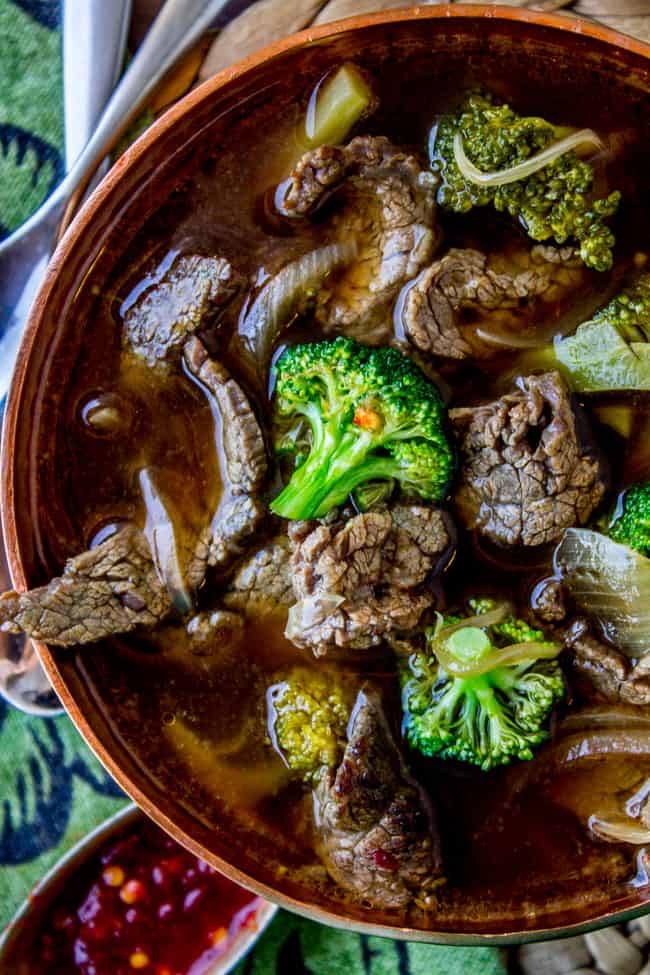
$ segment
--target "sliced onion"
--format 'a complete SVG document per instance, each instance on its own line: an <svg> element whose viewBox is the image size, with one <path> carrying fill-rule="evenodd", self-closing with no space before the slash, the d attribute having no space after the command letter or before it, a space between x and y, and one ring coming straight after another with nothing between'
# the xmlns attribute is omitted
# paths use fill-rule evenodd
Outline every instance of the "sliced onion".
<svg viewBox="0 0 650 975"><path fill-rule="evenodd" d="M245 308L238 329L239 336L245 348L259 366L268 367L273 346L278 336L299 312L307 299L318 290L323 281L332 271L353 261L358 252L357 242L351 240L321 247L304 255L287 265L263 285L259 293L250 306Z"/></svg>
<svg viewBox="0 0 650 975"><path fill-rule="evenodd" d="M454 135L453 148L455 161L463 177L469 182L486 187L496 187L510 184L531 176L568 152L586 144L597 150L602 150L605 144L592 129L583 129L569 135L514 166L498 171L486 173L477 168L468 157L464 148L462 135L459 131Z"/></svg>
<svg viewBox="0 0 650 975"><path fill-rule="evenodd" d="M538 642L524 642L512 645L492 652L477 660L469 662L461 662L455 657L449 653L442 642L437 642L432 645L432 650L442 668L450 675L469 678L480 676L499 667L513 666L541 659L552 659L558 656L562 649L561 645Z"/></svg>
<svg viewBox="0 0 650 975"><path fill-rule="evenodd" d="M482 342L504 348L521 349L526 349L536 348L543 344L543 339L540 338L539 334L529 334L528 336L506 333L494 332L482 326L476 328L475 334Z"/></svg>
<svg viewBox="0 0 650 975"><path fill-rule="evenodd" d="M635 818L640 818L641 824L647 828L650 828L650 778L646 778L641 787L627 800L625 809L628 816Z"/></svg>
<svg viewBox="0 0 650 975"><path fill-rule="evenodd" d="M637 846L645 845L650 843L650 829L644 827L635 821L624 817L608 820L592 815L589 820L589 827L597 836L608 841L626 843Z"/></svg>
<svg viewBox="0 0 650 975"><path fill-rule="evenodd" d="M650 652L650 560L626 546L613 541L600 533L585 529L569 528L555 551L555 568L575 602L586 613L600 621L608 638L625 653L636 658Z"/></svg>
<svg viewBox="0 0 650 975"><path fill-rule="evenodd" d="M559 644L552 644L544 642L523 642L493 651L478 659L470 661L459 661L457 657L451 654L446 647L446 642L452 634L469 627L487 628L503 621L512 611L511 604L504 602L488 612L466 618L458 622L438 628L435 632L430 647L442 668L450 675L464 677L476 677L502 666L512 666L541 659L552 659L560 653L562 648ZM438 614L439 621L443 618Z"/></svg>
<svg viewBox="0 0 650 975"><path fill-rule="evenodd" d="M442 626L435 632L435 638L440 640L448 638L452 633L469 626L485 628L496 624L503 621L512 612L512 608L509 603L504 601L488 612L465 618L458 622ZM439 620L442 621L442 616L437 614Z"/></svg>
<svg viewBox="0 0 650 975"><path fill-rule="evenodd" d="M162 496L155 484L152 472L147 468L143 468L138 475L146 511L146 520L144 533L147 538L158 575L165 586L176 609L183 614L193 609L192 598L187 587L179 555L175 529L172 519Z"/></svg>
<svg viewBox="0 0 650 975"><path fill-rule="evenodd" d="M645 729L634 730L617 728L607 731L603 730L590 733L571 736L558 743L558 763L565 765L581 759L613 754L639 755L650 756L650 737Z"/></svg>
<svg viewBox="0 0 650 975"><path fill-rule="evenodd" d="M533 784L554 775L570 770L571 766L578 762L591 759L600 759L613 756L625 756L650 758L650 736L646 728L631 729L625 728L610 728L591 732L577 733L558 739L544 747L538 754L534 762L524 763L514 766L509 770L506 790L509 796L514 797L522 793Z"/></svg>
<svg viewBox="0 0 650 975"><path fill-rule="evenodd" d="M636 728L640 730L645 728L650 735L650 715L639 708L633 707L612 706L600 708L587 708L570 714L559 723L557 731L559 735L573 733L582 729L595 729L616 728L620 730Z"/></svg>

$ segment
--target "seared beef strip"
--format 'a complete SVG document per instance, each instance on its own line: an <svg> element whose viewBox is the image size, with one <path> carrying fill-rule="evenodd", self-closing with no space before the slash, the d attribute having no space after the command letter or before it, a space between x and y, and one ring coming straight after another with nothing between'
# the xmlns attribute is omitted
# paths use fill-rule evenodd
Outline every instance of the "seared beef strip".
<svg viewBox="0 0 650 975"><path fill-rule="evenodd" d="M226 259L190 255L178 257L167 271L147 288L123 314L123 344L152 367L170 357L198 329L209 324L220 308L230 301L239 286L238 277Z"/></svg>
<svg viewBox="0 0 650 975"><path fill-rule="evenodd" d="M24 633L33 638L55 645L73 645L93 642L114 634L127 633L139 626L151 628L160 623L173 609L170 596L157 575L147 539L138 529L127 526L93 549L69 560L61 577L53 579L48 585L25 593L8 592L0 596L0 629L12 633Z"/></svg>
<svg viewBox="0 0 650 975"><path fill-rule="evenodd" d="M461 459L460 484L455 497L457 510L463 522L500 544L533 546L557 540L566 527L584 524L602 499L606 488L597 451L580 442L569 392L558 372L519 379L516 391L486 405L451 410L449 415L459 442Z"/></svg>
<svg viewBox="0 0 650 975"><path fill-rule="evenodd" d="M290 610L286 636L298 646L311 648L317 657L335 648L362 649L379 644L388 634L398 629L409 629L417 625L423 612L435 602L432 589L418 587L434 569L441 569L443 556L451 554L451 539L442 513L438 509L416 504L399 504L390 509L381 508L343 520L295 522L290 525L289 535L293 548L291 572L297 602Z"/></svg>
<svg viewBox="0 0 650 975"><path fill-rule="evenodd" d="M499 349L477 337L473 324L464 324L459 312L469 309L478 314L490 312L489 316L482 315L494 325L495 320L505 317L509 325L516 327L525 304L525 315L529 317L536 298L544 302L557 301L565 291L578 285L584 277L584 266L572 247L559 249L538 245L533 247L523 266L505 270L499 269L492 258L474 249L452 249L418 276L412 286L406 291L401 311L401 323L407 339L418 349L442 357L461 359L471 355L477 356L494 354Z"/></svg>
<svg viewBox="0 0 650 975"><path fill-rule="evenodd" d="M426 793L410 776L389 728L378 694L370 690L361 690L358 696L350 722L348 743L338 770L325 773L317 788L315 797L319 852L329 873L338 884L374 907L388 910L405 908L414 902L430 908L435 902L432 891L443 882L440 846L435 824L432 805Z"/></svg>
<svg viewBox="0 0 650 975"><path fill-rule="evenodd" d="M291 571L291 549L287 536L278 536L267 543L245 561L240 567L231 581L223 599L224 605L245 615L257 618L264 615L285 614L295 600Z"/></svg>
<svg viewBox="0 0 650 975"><path fill-rule="evenodd" d="M572 664L578 674L588 679L598 694L607 701L644 706L650 706L650 664L642 658L635 666L628 658L613 647L602 642L593 635L586 620L577 618L562 633L565 645L572 655Z"/></svg>
<svg viewBox="0 0 650 975"><path fill-rule="evenodd" d="M357 257L348 267L324 282L316 301L315 315L326 330L335 330L369 343L388 342L393 336L392 307L402 286L431 259L437 242L434 195L429 179L416 159L395 147L384 137L363 136L354 139L345 147L324 146L306 153L295 168L287 182L280 209L285 216L295 218L307 217L336 191L326 232L331 241L357 241Z"/></svg>
<svg viewBox="0 0 650 975"><path fill-rule="evenodd" d="M201 534L187 572L187 582L193 588L203 581L207 568L221 566L242 553L244 545L253 533L264 513L264 507L258 495L267 470L267 457L262 433L245 393L222 365L209 357L207 350L198 338L192 337L185 345L183 355L188 370L204 388L214 407L213 411L219 419L217 426L218 449L226 467L222 471L223 493L212 521Z"/></svg>

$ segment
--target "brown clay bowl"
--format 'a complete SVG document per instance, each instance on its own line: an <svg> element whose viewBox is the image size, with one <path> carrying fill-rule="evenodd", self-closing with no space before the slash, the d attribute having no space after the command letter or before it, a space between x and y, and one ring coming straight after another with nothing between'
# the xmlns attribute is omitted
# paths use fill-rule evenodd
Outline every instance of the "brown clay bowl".
<svg viewBox="0 0 650 975"><path fill-rule="evenodd" d="M86 547L57 489L63 430L67 419L66 388L92 317L93 300L141 227L229 130L254 108L282 106L334 64L354 57L375 70L389 63L406 66L402 73L403 95L408 96L408 84L458 86L479 74L497 80L501 73L514 74L522 85L543 87L551 109L588 91L595 112L619 103L627 119L650 120L650 47L596 25L569 18L491 6L445 5L365 15L289 37L214 77L170 110L115 165L70 228L54 257L29 321L7 407L2 454L2 516L13 581L18 590L34 586L59 573L64 558ZM344 903L333 894L304 889L296 881L282 845L273 843L256 824L232 812L210 810L205 796L187 786L181 775L170 775L164 751L155 762L141 759L139 720L147 699L123 693L105 669L112 647L106 643L77 652L39 647L45 670L82 735L113 776L146 813L175 838L235 880L284 906L324 922L398 938L455 944L480 944L538 939L585 929L645 912L650 906L650 890L626 886L609 889L602 879L583 883L579 898L534 904L535 893L486 923L467 913L428 929L398 926L392 917ZM412 76L408 67L414 55L427 57L426 75Z"/></svg>

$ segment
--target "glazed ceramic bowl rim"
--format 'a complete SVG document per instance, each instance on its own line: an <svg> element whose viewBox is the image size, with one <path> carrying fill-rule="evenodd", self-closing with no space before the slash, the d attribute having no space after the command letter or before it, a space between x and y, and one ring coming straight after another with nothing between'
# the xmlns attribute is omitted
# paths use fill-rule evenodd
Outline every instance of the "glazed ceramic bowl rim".
<svg viewBox="0 0 650 975"><path fill-rule="evenodd" d="M72 876L95 856L104 845L147 818L137 805L130 803L93 829L60 857L33 889L0 934L0 966L3 962L5 953L12 951L16 938L21 938L34 920L41 921L41 907L50 908L49 897L52 886L57 885L68 876ZM226 953L207 970L205 975L226 975L240 962L261 936L277 912L278 906L263 899L256 908L256 925L254 929L246 928L237 933Z"/></svg>
<svg viewBox="0 0 650 975"><path fill-rule="evenodd" d="M505 21L552 29L566 35L579 35L638 56L650 64L650 45L597 24L563 15L485 4L446 4L364 14L305 30L268 46L208 80L171 108L138 139L111 169L74 220L54 254L43 285L33 305L20 349L7 405L2 442L0 506L12 580L18 591L27 588L26 574L20 556L14 504L14 449L21 396L40 326L63 265L95 213L105 206L124 175L177 121L221 89L275 57L305 45L351 31L376 26L447 19ZM254 878L208 850L209 858L230 878L283 907L315 920L364 933L424 942L462 946L512 944L542 940L575 934L650 913L650 903L601 912L585 921L530 930L460 933L410 928L343 917L329 909L291 897ZM62 679L46 645L36 644L47 674L81 735L117 782L156 823L199 857L207 852L144 794L93 730L86 716L81 713Z"/></svg>

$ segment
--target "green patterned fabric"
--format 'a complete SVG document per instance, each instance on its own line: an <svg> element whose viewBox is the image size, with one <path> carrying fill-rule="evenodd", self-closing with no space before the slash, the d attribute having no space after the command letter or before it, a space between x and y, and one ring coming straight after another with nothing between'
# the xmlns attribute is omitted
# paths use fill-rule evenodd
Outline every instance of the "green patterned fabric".
<svg viewBox="0 0 650 975"><path fill-rule="evenodd" d="M124 804L126 798L88 750L67 718L30 719L0 703L0 929L4 926L35 883L62 853ZM62 174L61 68L58 0L0 0L0 237L18 226L45 198ZM499 951L486 949L445 949L367 937L330 929L283 912L279 914L255 950L238 968L238 975L443 975L499 975L506 970Z"/></svg>

